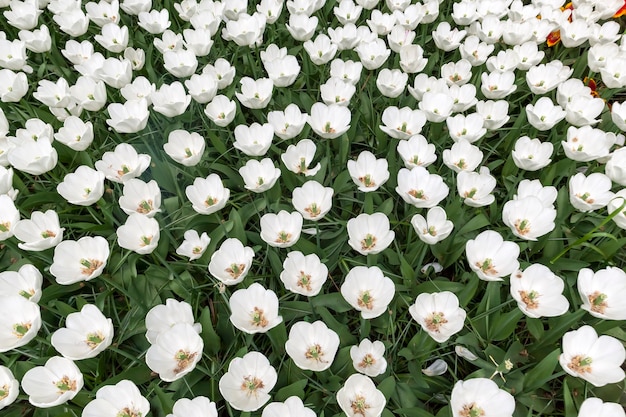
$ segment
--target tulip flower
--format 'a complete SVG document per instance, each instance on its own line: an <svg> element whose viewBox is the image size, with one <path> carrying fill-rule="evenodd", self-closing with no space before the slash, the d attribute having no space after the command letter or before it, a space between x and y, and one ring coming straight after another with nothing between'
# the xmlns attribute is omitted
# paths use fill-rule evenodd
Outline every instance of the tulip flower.
<svg viewBox="0 0 626 417"><path fill-rule="evenodd" d="M6 240L14 235L14 227L20 220L20 214L15 205L12 198L5 194L0 196L0 241Z"/></svg>
<svg viewBox="0 0 626 417"><path fill-rule="evenodd" d="M609 177L601 173L592 173L586 177L583 173L579 173L570 178L569 185L569 200L573 207L582 212L590 212L606 206L615 195L610 191L612 183Z"/></svg>
<svg viewBox="0 0 626 417"><path fill-rule="evenodd" d="M67 316L64 327L58 329L52 334L51 343L56 350L67 359L78 360L93 358L110 346L112 342L114 331L112 320L104 316L97 306L91 304L87 304L78 312L72 313Z"/></svg>
<svg viewBox="0 0 626 417"><path fill-rule="evenodd" d="M300 369L316 371L322 371L327 369L332 365L340 343L338 335L333 330L329 329L323 321L318 321L311 323L301 321L294 324L289 331L289 336L285 344L285 350L289 356Z"/></svg>
<svg viewBox="0 0 626 417"><path fill-rule="evenodd" d="M294 212L290 213L282 209L278 214L267 213L262 216L260 221L261 229L261 238L271 246L281 248L286 248L294 245L299 240L302 229L303 216L298 212Z"/></svg>
<svg viewBox="0 0 626 417"><path fill-rule="evenodd" d="M302 252L296 251L290 251L283 263L283 270L280 274L280 279L288 290L295 293L311 297L317 295L326 281L328 276L328 268L322 263L317 255L311 254L305 256Z"/></svg>
<svg viewBox="0 0 626 417"><path fill-rule="evenodd" d="M293 192L292 199L292 203L295 209L306 219L316 221L321 219L329 212L332 207L332 198L334 191L332 187L324 187L316 181L311 180L306 182L300 187L296 187Z"/></svg>
<svg viewBox="0 0 626 417"><path fill-rule="evenodd" d="M9 368L0 365L0 410L12 404L16 400L19 393L19 383L12 373Z"/></svg>
<svg viewBox="0 0 626 417"><path fill-rule="evenodd" d="M435 145L429 143L423 135L415 135L404 141L399 141L396 148L402 159L406 168L411 169L417 166L427 167L436 161L437 157L435 150Z"/></svg>
<svg viewBox="0 0 626 417"><path fill-rule="evenodd" d="M583 268L579 270L577 282L578 291L583 303L581 308L587 311L595 317L607 320L626 320L626 308L621 301L626 295L626 273L620 268L609 266L596 272L588 268Z"/></svg>
<svg viewBox="0 0 626 417"><path fill-rule="evenodd" d="M519 265L518 258L520 251L519 245L513 242L505 241L499 233L491 230L487 230L477 235L475 239L468 240L466 244L466 255L470 268L477 274L480 279L487 281L502 281L502 278L511 274L519 269Z"/></svg>
<svg viewBox="0 0 626 417"><path fill-rule="evenodd" d="M124 379L116 384L104 386L97 390L95 399L88 403L83 410L84 417L105 417L113 415L144 416L150 412L150 404L148 400L142 396L137 386L130 380Z"/></svg>
<svg viewBox="0 0 626 417"><path fill-rule="evenodd" d="M426 118L424 114L421 110L413 110L408 107L404 107L400 109L394 106L390 106L383 111L382 118L383 125L379 126L381 130L390 136L397 139L408 139L412 136L420 133L426 122Z"/></svg>
<svg viewBox="0 0 626 417"><path fill-rule="evenodd" d="M532 264L523 271L517 271L511 275L510 284L510 292L512 297L517 301L518 307L523 313L532 318L549 317L554 317L562 315L566 313L569 307L569 302L562 294L564 287L564 283L562 279L558 277L548 268L541 264Z"/></svg>
<svg viewBox="0 0 626 417"><path fill-rule="evenodd" d="M461 171L457 176L457 189L460 197L464 198L464 203L472 207L478 207L487 206L491 204L495 201L495 197L492 193L496 185L496 179L490 173L488 168L482 166L479 173L466 171Z"/></svg>
<svg viewBox="0 0 626 417"><path fill-rule="evenodd" d="M8 351L25 345L35 338L42 324L40 309L37 304L28 300L24 297L20 295L13 295L9 296L2 296L0 300L0 314L4 319L0 327L0 353Z"/></svg>
<svg viewBox="0 0 626 417"><path fill-rule="evenodd" d="M203 341L194 327L187 323L177 323L159 334L154 342L146 352L146 363L152 371L158 373L160 378L164 381L171 382L178 380L193 370L202 356L202 352L204 345Z"/></svg>
<svg viewBox="0 0 626 417"><path fill-rule="evenodd" d="M527 136L522 136L515 142L515 146L511 154L514 162L517 167L528 171L537 171L549 165L552 160L550 158L553 152L553 144L550 142L542 142L536 138L532 139Z"/></svg>
<svg viewBox="0 0 626 417"><path fill-rule="evenodd" d="M70 240L66 240L58 244L54 252L53 262L50 268L50 272L56 279L57 283L64 285L69 285L77 282L90 280L101 275L107 263L110 251L108 243L105 238L99 236L93 237L85 236L76 241Z"/></svg>
<svg viewBox="0 0 626 417"><path fill-rule="evenodd" d="M372 380L367 376L360 374L352 374L346 381L343 387L336 392L337 402L344 413L349 417L365 416L370 417L380 417L386 404L386 399L382 392L378 390Z"/></svg>
<svg viewBox="0 0 626 417"><path fill-rule="evenodd" d="M253 249L249 247L244 247L242 243L236 238L230 238L225 240L217 251L212 255L208 268L211 275L226 285L234 285L240 283L246 276L249 272L254 255Z"/></svg>
<svg viewBox="0 0 626 417"><path fill-rule="evenodd" d="M241 88L241 93L237 92L235 94L240 103L244 106L251 109L261 109L266 107L272 97L273 89L274 85L271 79L267 78L263 78L256 80L249 77L244 77L240 80Z"/></svg>
<svg viewBox="0 0 626 417"><path fill-rule="evenodd" d="M196 333L202 332L202 326L198 323L194 323L194 318L191 305L183 301L178 301L169 297L164 304L157 305L150 309L146 315L145 320L145 326L147 330L145 335L149 343L154 345L160 335L176 325L183 323L192 326Z"/></svg>
<svg viewBox="0 0 626 417"><path fill-rule="evenodd" d="M562 342L563 353L559 357L559 361L564 371L570 375L584 379L596 387L601 387L605 385L620 382L625 378L625 372L621 367L626 357L626 351L622 343L616 338L604 335L599 336L593 327L585 325L576 330L564 334Z"/></svg>
<svg viewBox="0 0 626 417"><path fill-rule="evenodd" d="M202 178L195 178L193 185L187 186L185 190L185 194L192 204L192 208L197 212L206 215L214 213L225 207L230 195L230 190L224 187L220 178L217 174L210 174L206 179Z"/></svg>
<svg viewBox="0 0 626 417"><path fill-rule="evenodd" d="M263 410L261 417L316 417L317 415L314 411L307 407L305 407L303 402L298 396L291 396L283 402L274 402L267 405Z"/></svg>
<svg viewBox="0 0 626 417"><path fill-rule="evenodd" d="M347 163L348 170L353 181L357 186L360 191L365 192L375 191L389 179L388 163L385 158L376 159L375 155L368 151L362 151L355 161L350 159Z"/></svg>
<svg viewBox="0 0 626 417"><path fill-rule="evenodd" d="M321 164L317 163L313 168L308 168L315 156L316 148L315 143L309 139L302 139L295 145L289 145L286 150L285 153L281 154L281 159L287 168L291 171L297 174L303 174L306 176L314 176L321 168Z"/></svg>
<svg viewBox="0 0 626 417"><path fill-rule="evenodd" d="M395 286L392 280L384 275L382 271L376 266L370 267L356 266L351 269L346 276L340 290L343 297L352 307L361 312L361 316L365 319L370 319L375 318L383 314L387 309L395 294Z"/></svg>
<svg viewBox="0 0 626 417"><path fill-rule="evenodd" d="M53 210L48 210L44 213L37 211L33 212L30 219L25 219L21 220L15 224L13 231L16 237L24 243L17 244L22 250L41 251L55 246L62 241L64 228L60 228L58 214Z"/></svg>
<svg viewBox="0 0 626 417"><path fill-rule="evenodd" d="M0 272L0 297L7 296L19 295L36 304L40 299L42 294L42 286L43 278L41 272L31 264L25 264L16 271L8 271Z"/></svg>
<svg viewBox="0 0 626 417"><path fill-rule="evenodd" d="M49 359L44 366L38 366L31 369L26 372L22 380L22 388L29 397L29 402L36 407L43 408L53 407L67 402L76 396L83 386L83 376L79 369L71 360L56 356Z"/></svg>
<svg viewBox="0 0 626 417"><path fill-rule="evenodd" d="M436 174L430 174L424 167L418 166L410 170L405 168L401 168L398 173L396 191L402 198L407 203L419 208L433 208L449 195L449 188L444 182L442 177Z"/></svg>
<svg viewBox="0 0 626 417"><path fill-rule="evenodd" d="M429 209L426 218L419 214L415 214L411 219L411 224L419 238L426 244L433 245L447 238L451 233L454 227L453 223L448 219L445 210L440 207L436 206Z"/></svg>
<svg viewBox="0 0 626 417"><path fill-rule="evenodd" d="M506 202L503 207L502 214L503 221L511 230L513 234L522 239L529 240L534 240L551 232L555 227L555 221L557 213L553 207L545 207L540 198L533 196L528 196Z"/></svg>
<svg viewBox="0 0 626 417"><path fill-rule="evenodd" d="M172 409L172 413L167 415L166 417L218 417L218 414L216 404L204 396L198 396L192 399L181 398L175 402Z"/></svg>
<svg viewBox="0 0 626 417"><path fill-rule="evenodd" d="M409 309L410 314L431 337L439 343L445 342L453 335L459 332L463 327L466 316L466 312L460 307L458 298L452 293L448 291L430 294L423 293L418 296L415 302Z"/></svg>
<svg viewBox="0 0 626 417"><path fill-rule="evenodd" d="M275 168L273 161L268 158L264 158L262 161L252 160L247 161L245 165L238 170L243 179L245 188L256 193L261 193L272 188L279 178L281 173L280 169Z"/></svg>
<svg viewBox="0 0 626 417"><path fill-rule="evenodd" d="M190 261L198 259L204 254L211 240L205 231L201 236L194 230L187 230L184 234L184 241L176 250L177 255L188 257Z"/></svg>
<svg viewBox="0 0 626 417"><path fill-rule="evenodd" d="M223 397L234 409L246 412L255 411L262 407L270 398L269 393L277 382L277 372L271 365L269 361L262 353L256 352L250 352L240 358L236 358L231 361L229 365L228 370L219 380L219 390Z"/></svg>
<svg viewBox="0 0 626 417"><path fill-rule="evenodd" d="M184 130L175 130L169 133L167 142L163 146L164 151L175 161L185 166L194 166L199 163L203 155L205 148L205 139L196 132L188 132Z"/></svg>
<svg viewBox="0 0 626 417"><path fill-rule="evenodd" d="M487 378L475 378L466 380L460 380L456 382L453 388L450 400L450 406L453 417L464 417L474 415L488 417L512 417L515 407L515 399L511 394L504 390L499 388L495 382Z"/></svg>
<svg viewBox="0 0 626 417"><path fill-rule="evenodd" d="M217 95L206 107L204 112L217 126L224 127L231 123L234 119L236 112L236 104L234 101L223 95Z"/></svg>
<svg viewBox="0 0 626 417"><path fill-rule="evenodd" d="M229 304L231 310L230 321L237 329L249 334L264 333L276 326L282 322L282 317L278 315L279 300L275 292L269 289L266 289L258 283L253 283L249 288L236 290L230 297Z"/></svg>
<svg viewBox="0 0 626 417"><path fill-rule="evenodd" d="M310 117L308 116L307 122L316 134L325 139L333 139L338 137L347 132L350 127L351 113L349 109L335 104L327 105L320 103L316 103L312 105Z"/></svg>
<svg viewBox="0 0 626 417"><path fill-rule="evenodd" d="M306 113L301 113L297 105L292 103L287 106L284 111L270 111L267 116L268 123L272 125L275 135L284 140L293 138L299 135L306 123L307 117Z"/></svg>
<svg viewBox="0 0 626 417"><path fill-rule="evenodd" d="M370 377L375 377L386 372L387 362L384 356L385 351L385 347L383 343L379 341L372 342L368 339L363 339L359 345L352 346L350 349L350 356L355 370Z"/></svg>
<svg viewBox="0 0 626 417"><path fill-rule="evenodd" d="M577 417L594 417L599 416L626 417L626 412L621 404L609 402L604 402L600 399L591 397L584 400L580 406Z"/></svg>
<svg viewBox="0 0 626 417"><path fill-rule="evenodd" d="M170 118L181 115L185 112L191 101L191 96L185 93L182 83L175 81L170 84L164 84L155 92L151 95L151 99L154 111Z"/></svg>
<svg viewBox="0 0 626 417"><path fill-rule="evenodd" d="M151 158L148 154L138 154L132 145L123 143L116 146L114 152L105 152L100 160L95 162L95 168L99 171L104 173L107 179L116 182L123 183L128 180L140 176L149 166Z"/></svg>
<svg viewBox="0 0 626 417"><path fill-rule="evenodd" d="M152 253L158 244L160 235L160 227L158 222L154 218L150 218L142 214L136 213L131 213L124 224L117 229L116 233L118 241L118 245L123 248L131 250L139 254L147 254Z"/></svg>
<svg viewBox="0 0 626 417"><path fill-rule="evenodd" d="M249 156L261 156L265 155L271 146L274 133L272 126L268 123L261 125L255 122L249 126L243 125L239 125L234 129L235 141L233 146Z"/></svg>
<svg viewBox="0 0 626 417"><path fill-rule="evenodd" d="M375 213L371 215L363 213L355 218L349 220L347 224L348 235L349 237L348 242L352 248L363 255L374 254L380 253L389 246L395 237L395 233L390 230L389 220L385 214L381 213Z"/></svg>

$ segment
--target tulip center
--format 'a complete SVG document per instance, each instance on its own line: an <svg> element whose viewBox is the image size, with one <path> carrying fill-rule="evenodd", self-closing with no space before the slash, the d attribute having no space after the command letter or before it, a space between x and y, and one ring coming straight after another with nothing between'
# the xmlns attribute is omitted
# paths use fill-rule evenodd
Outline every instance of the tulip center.
<svg viewBox="0 0 626 417"><path fill-rule="evenodd" d="M117 171L118 176L120 177L124 175L129 173L130 171L129 167L126 165L122 165L120 170Z"/></svg>
<svg viewBox="0 0 626 417"><path fill-rule="evenodd" d="M423 234L428 234L434 237L435 236L437 235L437 231L435 227L436 226L430 226L430 227L426 229L425 227L423 230Z"/></svg>
<svg viewBox="0 0 626 417"><path fill-rule="evenodd" d="M358 178L359 181L366 187L372 187L376 186L375 180L374 182L370 174L365 174L367 175Z"/></svg>
<svg viewBox="0 0 626 417"><path fill-rule="evenodd" d="M193 155L191 150L189 149L191 148L186 148L184 149L185 155L188 158L192 156Z"/></svg>
<svg viewBox="0 0 626 417"><path fill-rule="evenodd" d="M372 407L366 402L366 401L365 397L361 395L356 395L356 397L351 402L351 408L354 415L358 415L359 414L365 417L367 410Z"/></svg>
<svg viewBox="0 0 626 417"><path fill-rule="evenodd" d="M582 194L576 194L577 197L589 204L593 204L595 200L592 198L590 198L590 193L588 192L586 192L581 195Z"/></svg>
<svg viewBox="0 0 626 417"><path fill-rule="evenodd" d="M523 236L529 233L530 232L529 221L526 219L523 220L517 219L514 224L515 227L518 233Z"/></svg>
<svg viewBox="0 0 626 417"><path fill-rule="evenodd" d="M19 339L20 339L29 331L32 326L32 322L25 322L23 323L15 323L13 326L13 334Z"/></svg>
<svg viewBox="0 0 626 417"><path fill-rule="evenodd" d="M290 241L292 237L292 234L285 231L280 231L278 234L277 239L274 241L277 243L286 243Z"/></svg>
<svg viewBox="0 0 626 417"><path fill-rule="evenodd" d="M323 132L328 133L334 133L337 131L331 126L331 122L328 121L324 126L323 131Z"/></svg>
<svg viewBox="0 0 626 417"><path fill-rule="evenodd" d="M484 273L488 275L495 275L499 272L494 267L492 259L488 258L486 258L482 263L480 262L476 262L475 266L476 266Z"/></svg>
<svg viewBox="0 0 626 417"><path fill-rule="evenodd" d="M245 377L244 376L244 380L240 388L245 392L248 397L252 395L257 396L257 390L264 388L263 381L256 377L255 377L249 375Z"/></svg>
<svg viewBox="0 0 626 417"><path fill-rule="evenodd" d="M214 205L218 202L218 198L210 196L208 196L204 202L205 206L210 207Z"/></svg>
<svg viewBox="0 0 626 417"><path fill-rule="evenodd" d="M428 198L425 194L424 190L417 190L413 189L409 191L408 190L408 194L412 196L414 198L422 200L428 200Z"/></svg>
<svg viewBox="0 0 626 417"><path fill-rule="evenodd" d="M308 213L309 213L310 217L314 218L315 217L319 216L321 213L321 211L316 203L312 203L312 204L305 208L304 211Z"/></svg>
<svg viewBox="0 0 626 417"><path fill-rule="evenodd" d="M230 267L225 269L225 273L226 271L231 277L235 279L237 278L244 272L245 268L245 264L234 264L234 263L230 265Z"/></svg>
<svg viewBox="0 0 626 417"><path fill-rule="evenodd" d="M42 232L41 233L42 238L46 239L49 238L54 238L56 235L56 233L50 230L46 230Z"/></svg>
<svg viewBox="0 0 626 417"><path fill-rule="evenodd" d="M366 368L375 364L376 363L376 359L369 353L362 358L362 359L358 366L362 368Z"/></svg>
<svg viewBox="0 0 626 417"><path fill-rule="evenodd" d="M408 125L407 122L403 122L401 126L396 129L404 133L410 134L413 133L409 130L407 128Z"/></svg>
<svg viewBox="0 0 626 417"><path fill-rule="evenodd" d="M476 194L478 190L475 187L470 190L471 191L467 191L464 193L464 197L467 198L473 199Z"/></svg>
<svg viewBox="0 0 626 417"><path fill-rule="evenodd" d="M0 232L8 232L11 226L11 222L7 222L9 221L1 223L0 224Z"/></svg>
<svg viewBox="0 0 626 417"><path fill-rule="evenodd" d="M29 289L28 291L24 290L19 291L19 295L23 296L24 298L29 299L34 295L35 291L34 289Z"/></svg>
<svg viewBox="0 0 626 417"><path fill-rule="evenodd" d="M319 344L316 344L309 347L305 354L306 359L312 359L318 362L323 362L321 363L328 362L322 359L324 355L322 348Z"/></svg>
<svg viewBox="0 0 626 417"><path fill-rule="evenodd" d="M377 241L376 237L371 234L368 233L365 237L365 238L360 241L362 250L369 250L373 249L376 245L376 241Z"/></svg>
<svg viewBox="0 0 626 417"><path fill-rule="evenodd" d="M268 325L268 321L265 316L263 310L255 306L252 312L251 313L251 324L257 327L265 327Z"/></svg>
<svg viewBox="0 0 626 417"><path fill-rule="evenodd" d="M4 400L9 394L9 388L8 384L6 384L0 387L0 401Z"/></svg>
<svg viewBox="0 0 626 417"><path fill-rule="evenodd" d="M415 166L419 166L422 164L419 162L419 158L418 155L414 155L411 159L412 164L417 165Z"/></svg>
<svg viewBox="0 0 626 417"><path fill-rule="evenodd" d="M153 204L153 200L142 200L136 209L136 212L141 214L145 214L149 213L154 210Z"/></svg>
<svg viewBox="0 0 626 417"><path fill-rule="evenodd" d="M588 295L588 299L591 305L591 311L599 313L604 315L605 310L608 306L608 303L606 301L607 295L596 290L594 293Z"/></svg>
<svg viewBox="0 0 626 417"><path fill-rule="evenodd" d="M91 350L95 349L98 345L102 343L105 338L101 331L96 332L87 334L87 336L85 342L89 347Z"/></svg>
<svg viewBox="0 0 626 417"><path fill-rule="evenodd" d="M299 167L298 165L299 173L303 173L307 171L307 167L306 160L304 157L301 157L300 160Z"/></svg>
<svg viewBox="0 0 626 417"><path fill-rule="evenodd" d="M141 242L140 247L144 247L150 244L153 238L153 236L141 236L141 239L140 237Z"/></svg>
<svg viewBox="0 0 626 417"><path fill-rule="evenodd" d="M68 391L76 391L77 387L77 385L76 380L74 380L70 379L67 375L64 375L60 380L55 383L55 385L58 389L59 390L59 394L62 394Z"/></svg>
<svg viewBox="0 0 626 417"><path fill-rule="evenodd" d="M525 291L519 291L519 294L522 300L526 305L526 307L530 310L535 309L539 307L539 304L536 299L541 295L535 291L532 291L529 293Z"/></svg>
<svg viewBox="0 0 626 417"><path fill-rule="evenodd" d="M99 260L95 259L87 259L83 258L79 261L82 266L81 271L83 275L89 276L95 272L93 271L95 271L103 265L103 262Z"/></svg>
<svg viewBox="0 0 626 417"><path fill-rule="evenodd" d="M465 159L461 158L458 162L453 165L456 165L459 169L463 169L467 166L466 165Z"/></svg>
<svg viewBox="0 0 626 417"><path fill-rule="evenodd" d="M367 290L360 293L358 298L357 301L358 306L364 308L368 308L366 309L371 310L373 309L373 305L374 297L370 294L369 290Z"/></svg>
<svg viewBox="0 0 626 417"><path fill-rule="evenodd" d="M90 188L85 188L83 191L86 193L83 196L84 199L88 198L92 191Z"/></svg>
<svg viewBox="0 0 626 417"><path fill-rule="evenodd" d="M587 357L582 355L576 355L570 361L567 366L573 371L579 374L583 374L592 372L592 368L591 365L593 361L591 357Z"/></svg>
<svg viewBox="0 0 626 417"><path fill-rule="evenodd" d="M425 319L427 329L438 333L440 331L440 327L444 324L449 323L445 316L443 312L433 312Z"/></svg>
<svg viewBox="0 0 626 417"><path fill-rule="evenodd" d="M477 417L484 416L485 414L484 410L479 407L475 403L471 403L463 406L463 407L459 414L462 417Z"/></svg>
<svg viewBox="0 0 626 417"><path fill-rule="evenodd" d="M311 274L307 274L303 271L299 271L300 274L297 282L297 286L303 288L304 288L308 291L312 291L311 284Z"/></svg>
<svg viewBox="0 0 626 417"><path fill-rule="evenodd" d="M190 366L197 355L197 352L190 352L180 349L175 353L174 357L177 362L177 365L173 372L177 374L187 369Z"/></svg>
<svg viewBox="0 0 626 417"><path fill-rule="evenodd" d="M193 254L197 254L196 255L201 253L203 248L199 246L195 246L197 247L193 247L192 252Z"/></svg>
<svg viewBox="0 0 626 417"><path fill-rule="evenodd" d="M132 410L130 407L126 407L121 410L120 410L116 416L117 417L142 417L142 413L139 411L137 411L133 408Z"/></svg>

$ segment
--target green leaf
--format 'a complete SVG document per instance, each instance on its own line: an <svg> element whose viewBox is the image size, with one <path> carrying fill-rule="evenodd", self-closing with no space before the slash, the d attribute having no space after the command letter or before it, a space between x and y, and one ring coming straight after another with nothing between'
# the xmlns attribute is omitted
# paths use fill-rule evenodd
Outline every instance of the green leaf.
<svg viewBox="0 0 626 417"><path fill-rule="evenodd" d="M497 340L495 341L503 340L507 339L514 331L518 325L519 320L525 315L517 307L515 309L507 313L501 315L495 322L492 328L488 329L488 333L490 336L491 340Z"/></svg>
<svg viewBox="0 0 626 417"><path fill-rule="evenodd" d="M304 398L304 390L307 385L307 379L302 379L295 382L278 390L275 395L273 401L284 402L288 397L295 396L299 398Z"/></svg>
<svg viewBox="0 0 626 417"><path fill-rule="evenodd" d="M204 349L213 355L217 355L219 353L221 344L221 340L219 336L215 331L213 327L211 316L211 311L208 306L203 309L198 322L202 325L202 329L201 336L204 342Z"/></svg>
<svg viewBox="0 0 626 417"><path fill-rule="evenodd" d="M394 376L390 376L386 378L377 386L377 389L381 391L384 395L387 400L392 396L395 391L396 384L396 380Z"/></svg>
<svg viewBox="0 0 626 417"><path fill-rule="evenodd" d="M555 349L543 359L532 369L525 374L524 379L524 392L530 392L539 388L549 381L556 377L553 373L556 367L560 353L560 349Z"/></svg>

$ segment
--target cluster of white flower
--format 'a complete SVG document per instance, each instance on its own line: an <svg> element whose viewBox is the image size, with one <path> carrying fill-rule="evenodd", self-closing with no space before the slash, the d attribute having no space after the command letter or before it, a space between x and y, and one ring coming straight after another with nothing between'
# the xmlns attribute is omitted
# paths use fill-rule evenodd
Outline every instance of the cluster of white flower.
<svg viewBox="0 0 626 417"><path fill-rule="evenodd" d="M17 238L20 251L55 251L48 271L61 286L93 280L103 274L112 252L122 248L145 256L166 245L161 188L156 180L142 181L154 157L123 141L146 129L151 119L172 121L200 105L211 124L231 134L237 158L246 156L237 170L241 187L230 189L216 172L196 178L183 190L195 214L212 216L238 200L230 192L270 193L278 184L294 210L259 213L256 236L283 257L280 281L294 296L317 297L330 275L328 265L316 254L281 250L297 245L304 234L320 235L324 219L338 202L333 188L326 186L342 168L366 201L395 179L395 191L411 210L429 209L425 214L413 214L410 223L418 239L428 245L437 245L456 229L445 208L452 186L466 206L479 209L494 205L499 190L491 144L484 144L513 118L533 127L528 136L510 138L511 165L523 171L539 171L551 165L555 146L544 134L564 121L570 125L561 143L563 154L582 171L569 178L569 202L581 215L607 207L618 227L626 229L626 188L626 178L624 136L608 130L626 131L626 106L615 101L604 119L605 105L594 84L571 77L588 69L563 63L538 48L544 43L574 48L589 43L586 66L610 89L626 88L626 40L613 16L625 5L622 0L578 0L564 8L562 0L462 0L451 4L451 22L439 19L444 0L384 0L341 0L331 9L337 28L318 21L326 0L261 0L250 15L248 0L184 0L173 4L174 10L153 9L152 0L104 0L84 4L76 0L0 0L11 33L19 30L17 40L0 31L0 102L9 104L28 100L34 76L41 77L33 57L48 53L61 38L38 21L46 8L64 37L80 38L96 25L95 43L70 39L58 47L77 75L68 68L55 79L39 79L32 94L63 125L56 130L41 118L9 117L0 108L0 241ZM96 305L88 304L66 317L64 326L52 333L50 344L61 354L27 371L21 385L36 407L50 407L70 401L83 387L83 375L73 361L93 358L112 344L113 324ZM520 253L528 248L486 229L465 243L466 261L481 281L502 281L510 275L510 295L529 318L561 316L569 310L564 281L543 264L520 265ZM33 211L24 219L18 209L13 168L26 178L64 172L55 190L72 207L97 205L105 196L105 180L120 184L119 209L128 216L113 235L67 239L57 211ZM164 381L173 382L192 372L203 357L204 342L189 303L169 299L146 314L146 365ZM33 340L43 324L39 306L44 276L27 263L18 270L0 273L0 315L8 319L0 326L0 353L16 349ZM564 371L598 386L623 381L624 346L615 337L598 335L591 325L564 334L559 360ZM361 151L341 167L327 167L328 161L316 162L317 143L343 138L361 123L355 105L371 76L384 103L379 126L368 126L373 136L397 140L396 151L405 167L390 173L390 153L383 149ZM347 416L379 417L388 401L372 379L387 372L384 341L363 338L348 350L355 372L336 393L336 401ZM519 240L536 241L556 229L558 188L533 180L518 181L515 196L503 204L501 221ZM279 374L264 353L253 351L232 360L219 381L219 392L232 408L246 412L260 410L270 399ZM397 289L391 274L376 266L349 267L337 291L364 321L389 313ZM302 370L320 372L331 368L341 344L338 332L310 317L289 324L285 353ZM609 266L596 272L586 267L578 272L577 287L585 312L603 320L626 320L626 272ZM246 334L264 333L283 323L278 293L256 282L232 292L228 300L231 325ZM468 314L453 291L419 293L407 312L436 343L444 343L463 329ZM487 378L457 381L448 400L454 417L514 415L515 397ZM378 207L344 215L348 247L370 260L393 245L400 220ZM223 286L236 286L252 274L256 249L237 237L227 237L211 255L207 272ZM83 416L140 416L149 413L150 405L133 382L126 380L98 389L95 399L84 407ZM199 132L175 128L157 147L184 168L203 167L207 141ZM295 103L279 108L272 100L296 84L306 64L330 70L307 114ZM61 170L55 140L76 154L105 144L97 135L108 127L118 144L94 163ZM259 62L249 64L268 75L241 74L235 86L237 59L207 59L221 41L259 50ZM459 60L443 64L435 77L422 71L435 62L416 41L419 28L440 20L430 35L440 53L459 53ZM188 229L175 253L192 261L202 258L212 241L207 232ZM171 417L217 415L216 404L204 396L176 401ZM263 416L315 416L297 396L265 406ZM263 42L269 29L287 8L286 27L297 48ZM0 366L0 409L16 400L19 386L8 367ZM525 113L508 114L518 90L528 91ZM307 177L307 182L280 184L282 171L277 156L289 172ZM582 417L601 407L612 412L613 404L595 404L598 399L587 399L579 411ZM446 373L448 365L440 359L422 371L429 377ZM134 30L151 36L150 50L135 47ZM150 78L160 60L168 82ZM132 16L132 27L123 26L120 11ZM471 361L478 358L457 345L459 355ZM439 156L448 170L429 169ZM413 100L413 106L398 107L401 95ZM604 167L604 172L587 172L592 162ZM105 110L106 118L86 120ZM401 68L381 68L393 60ZM264 120L244 121L257 113ZM300 138L304 131L319 139ZM8 121L25 119L22 127Z"/></svg>

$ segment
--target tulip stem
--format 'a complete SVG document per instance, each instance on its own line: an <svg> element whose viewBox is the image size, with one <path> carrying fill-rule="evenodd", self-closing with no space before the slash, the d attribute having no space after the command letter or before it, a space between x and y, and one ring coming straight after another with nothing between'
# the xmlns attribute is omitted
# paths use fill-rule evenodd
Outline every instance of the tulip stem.
<svg viewBox="0 0 626 417"><path fill-rule="evenodd" d="M575 247L591 239L597 230L602 228L616 216L621 213L626 206L626 198L619 208L618 208L607 216L602 222L587 233L578 239L574 242L563 249L557 256L550 260L550 263L553 264L570 250Z"/></svg>

